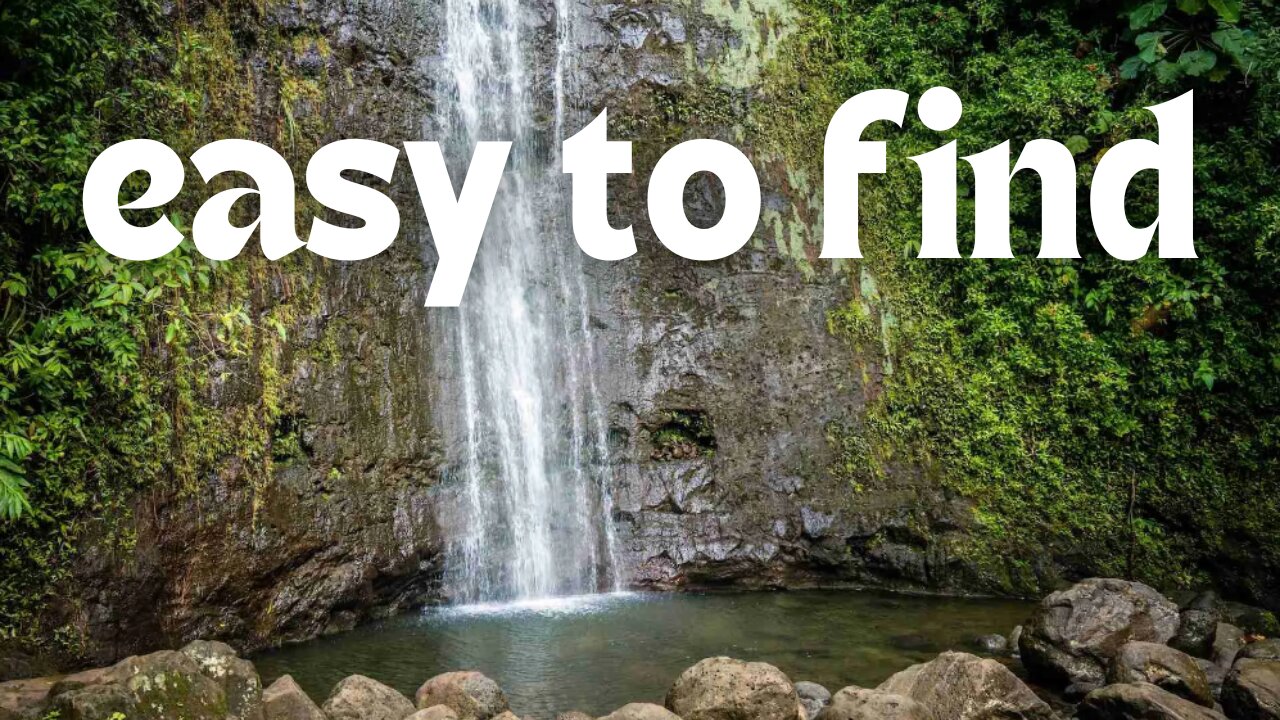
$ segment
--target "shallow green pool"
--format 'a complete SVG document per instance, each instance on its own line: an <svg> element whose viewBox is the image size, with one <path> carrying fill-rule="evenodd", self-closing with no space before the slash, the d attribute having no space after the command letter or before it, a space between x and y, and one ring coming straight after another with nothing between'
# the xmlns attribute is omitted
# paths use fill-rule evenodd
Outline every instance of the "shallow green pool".
<svg viewBox="0 0 1280 720"><path fill-rule="evenodd" d="M973 639L987 633L1007 633L1028 615L1029 604L1010 601L915 597L850 591L807 591L778 593L704 594L629 594L590 596L516 605L440 608L367 626L342 635L274 651L254 658L266 684L288 672L320 703L337 681L350 674L363 674L393 686L411 697L423 680L448 670L479 669L502 684L516 713L544 718L573 708L600 716L630 701L659 702L680 671L703 657L722 655L769 662L783 669L794 680L813 680L834 690L849 684L872 686L898 670L948 649L973 649Z"/></svg>

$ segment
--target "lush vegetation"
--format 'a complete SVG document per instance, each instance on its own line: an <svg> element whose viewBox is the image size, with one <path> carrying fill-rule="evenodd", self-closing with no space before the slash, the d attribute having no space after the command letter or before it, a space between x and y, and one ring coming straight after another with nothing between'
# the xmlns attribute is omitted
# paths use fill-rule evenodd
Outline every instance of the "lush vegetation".
<svg viewBox="0 0 1280 720"><path fill-rule="evenodd" d="M1019 590L1042 588L1060 572L1126 574L1173 586L1216 581L1231 592L1259 597L1280 580L1280 334L1276 333L1280 196L1280 46L1271 2L1139 2L1116 9L1108 3L972 1L933 3L836 0L808 5L805 30L793 40L766 127L808 128L783 140L793 157L820 157L821 132L835 104L863 89L892 86L918 95L934 85L952 86L965 101L964 117L952 132L935 134L909 115L904 129L880 128L891 155L887 175L863 179L865 262L855 274L855 300L830 315L831 328L879 360L886 379L865 427L832 428L851 481L859 488L905 458L934 467L942 482L974 501L976 531L965 552L980 563L994 585ZM1012 138L1014 149L1039 136L1059 139L1077 156L1082 260L1039 261L1039 187L1033 173L1019 173L1012 196L1014 260L917 261L920 232L918 170L906 158L956 139L962 157ZM1200 260L1110 260L1089 235L1087 184L1100 154L1125 138L1153 137L1154 119L1144 108L1191 90L1196 91L1196 234ZM1135 226L1151 221L1156 200L1152 173L1144 173L1129 192L1129 212ZM961 162L961 248L973 244L971 176Z"/></svg>
<svg viewBox="0 0 1280 720"><path fill-rule="evenodd" d="M48 626L48 604L71 569L77 547L90 535L105 548L131 543L128 519L137 491L163 478L171 491L187 487L215 463L234 456L250 480L270 471L272 419L279 414L275 364L293 309L263 297L265 266L260 260L218 266L198 256L188 243L159 261L121 262L90 241L82 223L79 191L90 162L105 145L130 137L162 138L182 152L215 138L253 136L254 85L228 27L254 18L256 4L229 4L176 20L147 0L12 0L0 8L0 190L5 208L0 223L0 323L6 340L0 359L0 517L5 539L0 545L0 640L74 650L76 631L67 625ZM249 407L209 408L205 399L212 384L227 382L208 370L217 358L247 365L253 399ZM291 76L287 64L279 63L281 105L291 122L277 131L295 141L303 132L288 109L299 94L318 94L318 88ZM125 193L139 193L147 184L145 176L135 177ZM174 209L170 217L182 228L183 213ZM182 198L174 207L189 206L199 198ZM154 221L139 212L136 222Z"/></svg>

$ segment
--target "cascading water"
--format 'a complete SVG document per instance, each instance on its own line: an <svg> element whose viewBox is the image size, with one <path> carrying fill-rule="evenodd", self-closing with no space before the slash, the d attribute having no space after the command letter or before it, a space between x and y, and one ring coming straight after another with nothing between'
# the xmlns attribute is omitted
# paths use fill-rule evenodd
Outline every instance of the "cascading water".
<svg viewBox="0 0 1280 720"><path fill-rule="evenodd" d="M454 602L469 603L531 599L617 590L622 585L608 491L607 432L597 386L587 291L578 251L560 219L568 217L564 182L555 153L565 131L566 88L571 48L569 0L557 2L557 50L553 81L555 120L553 128L535 124L529 66L522 54L520 0L447 0L444 74L437 110L457 188L476 141L512 140L508 166L460 309L431 311L441 336L439 366L446 371L438 407L450 454L448 488L441 525L451 539L446 556L445 591Z"/></svg>

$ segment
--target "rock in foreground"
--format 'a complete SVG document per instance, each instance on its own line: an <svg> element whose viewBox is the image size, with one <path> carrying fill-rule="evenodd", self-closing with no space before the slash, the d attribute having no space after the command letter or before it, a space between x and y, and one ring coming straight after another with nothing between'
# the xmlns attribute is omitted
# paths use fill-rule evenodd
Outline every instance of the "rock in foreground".
<svg viewBox="0 0 1280 720"><path fill-rule="evenodd" d="M665 706L685 720L796 720L799 712L798 696L789 678L774 666L757 662L746 662L725 657L716 657L703 660L683 672L667 694Z"/></svg>
<svg viewBox="0 0 1280 720"><path fill-rule="evenodd" d="M504 693L496 682L479 672L473 671L442 673L426 681L418 690L415 697L417 707L425 709L437 705L443 705L453 710L460 720L488 720L510 709Z"/></svg>
<svg viewBox="0 0 1280 720"><path fill-rule="evenodd" d="M825 687L817 683L805 681L795 682L795 688L799 702L804 710L806 720L812 720L830 703L832 695Z"/></svg>
<svg viewBox="0 0 1280 720"><path fill-rule="evenodd" d="M1107 681L1114 684L1137 683L1151 683L1164 690L1206 707L1213 707L1214 701L1208 677L1193 658L1169 646L1146 642L1130 642L1122 646L1112 662L1108 672Z"/></svg>
<svg viewBox="0 0 1280 720"><path fill-rule="evenodd" d="M630 703L601 718L600 720L681 720L681 718L662 706L646 703Z"/></svg>
<svg viewBox="0 0 1280 720"><path fill-rule="evenodd" d="M1259 659L1245 657L1237 660L1223 684L1221 698L1224 710L1235 720L1280 720L1280 660Z"/></svg>
<svg viewBox="0 0 1280 720"><path fill-rule="evenodd" d="M1167 643L1179 629L1180 618L1177 606L1150 587L1140 583L1114 579L1093 578L1081 582L1065 590L1053 593L1044 599L1025 626L1020 641L1020 658L1034 677L1064 686L1072 684L1100 684L1104 679L1108 665L1124 643L1132 641Z"/></svg>
<svg viewBox="0 0 1280 720"><path fill-rule="evenodd" d="M817 720L938 720L928 708L911 698L891 693L854 687L847 687L837 692L832 698L830 705L818 716Z"/></svg>
<svg viewBox="0 0 1280 720"><path fill-rule="evenodd" d="M1226 720L1222 714L1191 702L1148 683L1110 685L1092 692L1086 696L1077 709L1076 720Z"/></svg>
<svg viewBox="0 0 1280 720"><path fill-rule="evenodd" d="M330 720L404 720L415 711L413 703L397 691L372 679L358 675L352 675L339 682L334 688L321 709Z"/></svg>
<svg viewBox="0 0 1280 720"><path fill-rule="evenodd" d="M250 661L240 658L231 647L221 642L201 640L196 640L183 647L181 651L193 659L200 667L202 672L220 685L224 691L228 709L227 720L262 720L263 716L261 679L255 667Z"/></svg>
<svg viewBox="0 0 1280 720"><path fill-rule="evenodd" d="M262 693L262 701L265 720L327 720L321 710L290 675L284 675L278 679Z"/></svg>
<svg viewBox="0 0 1280 720"><path fill-rule="evenodd" d="M1050 720L1057 718L1048 705L999 662L964 653L945 652L932 661L911 667L894 675L879 686L878 690L910 698L926 706L938 720L1010 720L1015 718L1030 720Z"/></svg>

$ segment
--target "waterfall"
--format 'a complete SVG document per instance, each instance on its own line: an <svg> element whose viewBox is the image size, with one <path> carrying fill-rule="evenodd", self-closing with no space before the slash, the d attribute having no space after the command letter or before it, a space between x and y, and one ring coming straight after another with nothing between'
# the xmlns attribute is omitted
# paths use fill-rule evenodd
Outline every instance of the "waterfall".
<svg viewBox="0 0 1280 720"><path fill-rule="evenodd" d="M554 126L535 122L533 87L548 86L532 77L531 62L524 57L520 0L446 0L445 59L436 112L457 188L477 140L512 140L511 157L460 309L432 309L442 375L437 407L449 457L441 525L448 539L444 588L451 601L466 603L533 599L620 589L622 585L608 486L607 426L599 395L588 292L579 252L569 233L566 182L559 170L558 148L566 130L566 105L572 56L570 0L557 0L556 55L552 79Z"/></svg>

